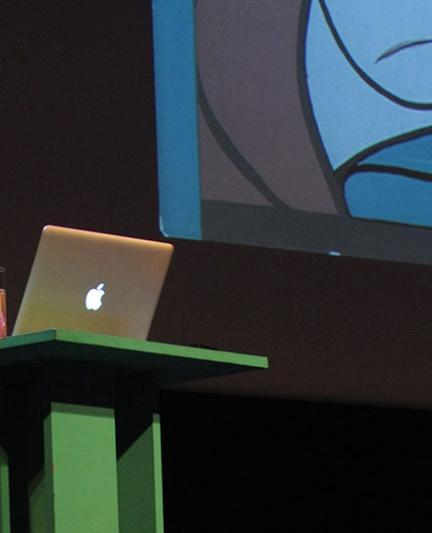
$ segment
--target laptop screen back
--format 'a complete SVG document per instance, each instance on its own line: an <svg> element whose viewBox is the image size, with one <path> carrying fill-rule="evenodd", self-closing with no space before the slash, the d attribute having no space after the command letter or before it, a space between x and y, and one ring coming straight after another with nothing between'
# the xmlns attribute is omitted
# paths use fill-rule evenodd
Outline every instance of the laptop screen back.
<svg viewBox="0 0 432 533"><path fill-rule="evenodd" d="M143 339L147 337L174 249L171 244L47 225L43 230L13 332L14 335L54 328L83 331Z"/></svg>

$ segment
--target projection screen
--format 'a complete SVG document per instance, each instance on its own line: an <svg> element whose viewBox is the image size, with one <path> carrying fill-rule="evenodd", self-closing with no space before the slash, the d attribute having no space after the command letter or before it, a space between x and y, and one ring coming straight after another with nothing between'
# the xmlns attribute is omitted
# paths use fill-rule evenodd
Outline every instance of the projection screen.
<svg viewBox="0 0 432 533"><path fill-rule="evenodd" d="M381 259L425 263L432 263L432 29L432 2L428 0L288 0L153 0L158 163L161 231L168 236Z"/></svg>

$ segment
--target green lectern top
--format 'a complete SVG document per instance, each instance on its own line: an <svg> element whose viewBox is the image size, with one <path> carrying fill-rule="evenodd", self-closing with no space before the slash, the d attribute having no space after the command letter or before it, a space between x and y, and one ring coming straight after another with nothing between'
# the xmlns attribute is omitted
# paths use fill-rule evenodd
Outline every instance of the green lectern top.
<svg viewBox="0 0 432 533"><path fill-rule="evenodd" d="M261 356L241 354L210 349L176 345L99 334L54 329L18 336L8 337L0 342L0 368L16 364L34 364L50 360L66 360L95 363L151 373L155 376L156 382L161 385L226 375L248 370L268 368L267 358Z"/></svg>

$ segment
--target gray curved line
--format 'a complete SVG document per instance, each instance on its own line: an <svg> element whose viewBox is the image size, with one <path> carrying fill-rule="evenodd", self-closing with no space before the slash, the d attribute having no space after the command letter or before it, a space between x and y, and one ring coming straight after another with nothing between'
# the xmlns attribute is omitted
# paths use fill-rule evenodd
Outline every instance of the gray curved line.
<svg viewBox="0 0 432 533"><path fill-rule="evenodd" d="M428 39L424 39L411 41L407 41L399 43L393 46L388 49L375 60L375 64L401 51L409 48L428 44L432 44L432 39Z"/></svg>
<svg viewBox="0 0 432 533"><path fill-rule="evenodd" d="M281 207L286 208L287 206L267 185L263 178L242 154L235 145L215 115L205 93L199 72L197 74L197 85L198 101L205 120L217 143L228 158L245 178L251 183L264 198L276 207Z"/></svg>

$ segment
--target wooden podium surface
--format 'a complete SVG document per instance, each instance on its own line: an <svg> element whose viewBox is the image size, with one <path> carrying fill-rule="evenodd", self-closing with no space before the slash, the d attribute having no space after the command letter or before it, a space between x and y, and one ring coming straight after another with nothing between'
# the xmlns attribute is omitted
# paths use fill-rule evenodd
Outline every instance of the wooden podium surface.
<svg viewBox="0 0 432 533"><path fill-rule="evenodd" d="M0 343L0 533L16 533L26 531L34 533L163 533L162 467L158 392L163 385L268 368L266 357L63 330L48 330L9 338Z"/></svg>

